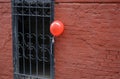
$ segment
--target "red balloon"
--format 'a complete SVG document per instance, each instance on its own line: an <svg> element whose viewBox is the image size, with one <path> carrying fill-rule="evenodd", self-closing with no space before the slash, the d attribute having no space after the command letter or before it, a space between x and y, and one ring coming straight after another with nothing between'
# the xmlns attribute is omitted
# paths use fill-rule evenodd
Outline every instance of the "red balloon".
<svg viewBox="0 0 120 79"><path fill-rule="evenodd" d="M50 26L50 31L53 35L54 36L58 36L62 34L64 30L64 24L60 21L54 21Z"/></svg>

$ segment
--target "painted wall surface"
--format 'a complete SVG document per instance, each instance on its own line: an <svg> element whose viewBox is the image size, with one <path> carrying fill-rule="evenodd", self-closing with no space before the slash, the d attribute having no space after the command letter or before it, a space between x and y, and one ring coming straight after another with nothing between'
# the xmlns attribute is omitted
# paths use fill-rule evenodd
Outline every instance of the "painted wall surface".
<svg viewBox="0 0 120 79"><path fill-rule="evenodd" d="M0 0L0 79L13 79L13 70L12 55L12 31L11 16L11 7L10 0Z"/></svg>
<svg viewBox="0 0 120 79"><path fill-rule="evenodd" d="M61 2L59 3L63 2L72 3L74 2L79 3L83 3L81 2L86 3L100 3L98 2L105 3L119 3L120 1L120 0L55 0L55 2Z"/></svg>
<svg viewBox="0 0 120 79"><path fill-rule="evenodd" d="M56 37L55 42L55 78L58 79L120 79L120 22L120 4L120 0L56 0L55 9L55 19L57 20L61 20L65 25L65 29L64 33L60 37Z"/></svg>
<svg viewBox="0 0 120 79"><path fill-rule="evenodd" d="M55 56L55 79L120 79L120 22L119 24L120 18L120 0L55 0L55 20L61 20L65 25L65 29L64 33L60 36L55 38L55 46L54 50ZM12 34L11 13L11 1L9 0L0 0L0 52L0 79L13 79L13 72L12 53Z"/></svg>

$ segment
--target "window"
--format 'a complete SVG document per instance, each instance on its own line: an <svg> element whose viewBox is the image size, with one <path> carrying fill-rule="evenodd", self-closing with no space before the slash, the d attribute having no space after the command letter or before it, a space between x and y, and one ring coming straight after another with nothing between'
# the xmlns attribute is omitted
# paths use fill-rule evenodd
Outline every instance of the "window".
<svg viewBox="0 0 120 79"><path fill-rule="evenodd" d="M12 0L12 12L13 36L13 52L14 70L14 79L53 79L54 77L54 64L53 43L53 36L51 35L49 30L50 24L53 20L53 8L54 2L51 0Z"/></svg>

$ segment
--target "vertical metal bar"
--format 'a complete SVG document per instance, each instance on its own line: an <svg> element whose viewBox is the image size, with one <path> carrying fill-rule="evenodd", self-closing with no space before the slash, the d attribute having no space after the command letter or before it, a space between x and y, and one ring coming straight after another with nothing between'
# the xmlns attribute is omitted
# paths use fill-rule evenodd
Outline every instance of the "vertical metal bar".
<svg viewBox="0 0 120 79"><path fill-rule="evenodd" d="M54 79L54 56L53 52L54 48L53 50L54 46L53 48L54 44L54 37L52 35L51 40L50 44L51 42L50 46L51 44L50 48L52 55L51 53L51 57L50 62L51 60L50 67L50 73L51 79ZM51 0L50 11L50 24L54 19L54 0Z"/></svg>
<svg viewBox="0 0 120 79"><path fill-rule="evenodd" d="M15 50L17 57L16 55L16 60L17 66L16 64L17 68L16 72L19 73L19 51L18 47L19 49L18 40L19 42L18 37L18 16L16 15L14 15L15 19L15 26L13 26L17 28L15 28L15 32L16 44L16 52ZM15 0L14 1L15 3ZM17 14L17 13L16 12L16 14Z"/></svg>
<svg viewBox="0 0 120 79"><path fill-rule="evenodd" d="M24 16L22 16L22 26L23 36L22 34L23 38L22 41L23 39L23 56L22 54L23 58L23 74L25 74L25 47L24 42L25 44L24 38L25 40L24 33ZM22 15L24 14L23 7L24 9L23 2L24 0L22 0ZM24 78L25 79L25 75Z"/></svg>
<svg viewBox="0 0 120 79"><path fill-rule="evenodd" d="M15 48L14 54L16 55L14 55L15 57L15 71L14 75L16 75L17 77L16 73L19 73L19 57L18 44L18 16L16 15L14 15L15 14L15 10L17 10L17 8L15 6L15 0L13 2L13 6L14 10L13 14L14 20L13 19L14 23L13 27L14 29L13 28L14 36L15 40L14 38L15 42L14 40ZM16 14L17 14L17 13L16 12ZM15 77L16 76L14 76L14 77Z"/></svg>
<svg viewBox="0 0 120 79"><path fill-rule="evenodd" d="M44 26L44 16L45 18L44 11L44 2L45 4L44 0L43 0L43 4L42 9L43 9L43 13L42 16L43 14L42 21L43 27L42 25L43 29L42 28L43 33L42 37L43 41L42 40L43 45L42 49L43 51L43 77L45 77L45 52L44 41L45 37Z"/></svg>
<svg viewBox="0 0 120 79"><path fill-rule="evenodd" d="M50 17L51 15L50 20L51 23L54 19L54 0L51 0L51 4L50 9L51 7L50 13L51 11Z"/></svg>
<svg viewBox="0 0 120 79"><path fill-rule="evenodd" d="M17 72L16 71L16 52L15 54L16 50L16 40L14 39L15 37L15 28L16 30L15 25L15 16L13 15L15 10L13 7L14 7L14 2L16 1L12 0L11 1L12 5L11 3L12 9L12 20L13 18L12 23L12 30L13 28L12 33L13 37L12 35L13 39L13 42L12 40L13 44L13 49L14 47L13 52L13 62L14 72ZM14 79L15 79L15 73L14 74Z"/></svg>
<svg viewBox="0 0 120 79"><path fill-rule="evenodd" d="M38 77L38 26L37 22L38 22L37 12L38 6L37 7L38 1L38 0L36 2L36 74Z"/></svg>
<svg viewBox="0 0 120 79"><path fill-rule="evenodd" d="M54 77L53 78L54 74L54 73L53 63L54 65L53 61L54 63L53 56L53 47L52 49L54 41L54 37L50 37L50 78L53 79Z"/></svg>
<svg viewBox="0 0 120 79"><path fill-rule="evenodd" d="M31 64L31 20L30 13L31 15L30 9L30 5L31 3L29 1L29 55L30 59L29 57L30 67L30 76L32 73L31 68L32 67ZM30 77L30 79L31 79L31 76Z"/></svg>
<svg viewBox="0 0 120 79"><path fill-rule="evenodd" d="M52 38L50 36L49 40L50 38L50 54L49 52L50 56L50 72L49 70L50 74L50 78L52 79L52 56L51 58L52 54L52 42L51 44ZM49 4L50 4L50 16L49 14L50 18L49 25L52 21L52 15L51 17L52 11L52 6L51 8L52 4L52 0Z"/></svg>

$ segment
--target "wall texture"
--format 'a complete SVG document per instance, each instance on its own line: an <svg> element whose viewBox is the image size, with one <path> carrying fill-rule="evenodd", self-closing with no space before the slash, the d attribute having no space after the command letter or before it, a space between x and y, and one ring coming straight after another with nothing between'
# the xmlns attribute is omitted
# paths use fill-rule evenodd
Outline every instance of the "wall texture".
<svg viewBox="0 0 120 79"><path fill-rule="evenodd" d="M60 2L64 3L62 2L69 3L74 3L72 2L81 3L119 3L120 1L120 0L55 0L55 2L57 2L62 3Z"/></svg>
<svg viewBox="0 0 120 79"><path fill-rule="evenodd" d="M119 24L120 18L120 0L56 0L55 5L55 19L57 20L61 20L65 25L65 29L64 33L60 36L55 38L55 79L120 79L120 22ZM10 0L0 0L0 52L0 79L13 79L12 50L12 39L11 18L11 7Z"/></svg>
<svg viewBox="0 0 120 79"><path fill-rule="evenodd" d="M65 29L64 34L60 36L55 38L55 78L58 79L120 79L120 22L119 24L120 18L120 0L56 0L55 9L55 19L57 20L61 20L65 25Z"/></svg>
<svg viewBox="0 0 120 79"><path fill-rule="evenodd" d="M6 0L0 0L0 79L13 79L13 72L12 57L12 31L11 26L12 28L11 23L11 6L10 1Z"/></svg>

